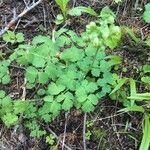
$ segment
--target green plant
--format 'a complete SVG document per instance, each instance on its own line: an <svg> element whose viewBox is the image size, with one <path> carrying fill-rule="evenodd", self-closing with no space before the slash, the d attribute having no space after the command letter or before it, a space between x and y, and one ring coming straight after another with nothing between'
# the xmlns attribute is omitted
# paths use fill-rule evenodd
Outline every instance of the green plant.
<svg viewBox="0 0 150 150"><path fill-rule="evenodd" d="M91 131L88 130L85 134L85 138L86 140L90 140L91 139L91 135L92 135Z"/></svg>
<svg viewBox="0 0 150 150"><path fill-rule="evenodd" d="M55 139L54 141L55 137L51 134L50 135L46 137L46 143L48 143L50 145L54 145Z"/></svg>
<svg viewBox="0 0 150 150"><path fill-rule="evenodd" d="M122 103L123 103L124 106L130 106L130 103L128 99L127 98L129 94L127 86L130 80L129 78L124 77L122 78L117 75L118 74L113 74L113 80L112 87L113 89L109 95L112 101L113 100L118 100Z"/></svg>
<svg viewBox="0 0 150 150"><path fill-rule="evenodd" d="M143 135L140 147L140 150L147 150L149 149L150 141L150 114L145 110L150 108L149 99L150 101L150 93L137 93L136 89L135 82L134 80L129 81L131 82L130 86L131 92L130 91L131 95L130 93L131 96L127 98L131 101L131 104L133 100L134 101L133 105L132 105L120 110L119 112L128 112L130 111L143 113L144 115L144 120L145 124L143 126ZM142 101L146 104L140 105L140 106L136 104L136 101Z"/></svg>
<svg viewBox="0 0 150 150"><path fill-rule="evenodd" d="M14 32L8 30L3 36L3 40L8 43L14 44L15 43L22 43L24 40L24 34L23 33L19 33L15 34Z"/></svg>
<svg viewBox="0 0 150 150"><path fill-rule="evenodd" d="M91 22L88 26L87 24L87 31L84 38L86 39L84 40L88 40L92 41L93 45L93 46L98 47L105 48L103 44L104 41L105 45L113 49L114 48L118 45L121 37L121 30L119 26L114 25L115 20L115 16L111 10L106 6L107 7L103 8L101 12L99 17L101 18L100 24L98 27L95 22Z"/></svg>
<svg viewBox="0 0 150 150"><path fill-rule="evenodd" d="M16 100L14 101L8 96L6 96L6 93L4 91L0 91L0 117L2 120L6 125L6 126L11 127L9 126L17 124L19 120L18 116L25 111L28 106L29 102L27 101Z"/></svg>
<svg viewBox="0 0 150 150"><path fill-rule="evenodd" d="M130 37L134 42L134 44L139 44L140 43L141 45L142 41L139 37L138 38L135 32L133 31L134 30L126 26L122 26L122 31L124 34L128 34Z"/></svg>
<svg viewBox="0 0 150 150"><path fill-rule="evenodd" d="M85 134L85 138L86 140L90 140L92 135L91 128L93 128L94 124L94 121L92 120L88 121L86 121L86 130L87 130Z"/></svg>
<svg viewBox="0 0 150 150"><path fill-rule="evenodd" d="M86 13L87 13L93 16L97 16L96 12L90 7L78 6L79 7L69 8L69 4L68 4L70 0L55 0L60 9L61 9L62 13L63 14L58 14L56 20L56 24L60 24L66 20L68 16L80 16L83 12Z"/></svg>
<svg viewBox="0 0 150 150"><path fill-rule="evenodd" d="M123 105L127 107L127 106L131 106L132 105L128 99L127 97L129 96L129 92L128 88L129 82L130 84L131 91L135 89L135 84L132 78L121 77L121 79L117 74L113 74L113 80L112 87L113 89L109 95L112 100L118 100L123 103ZM141 73L139 75L141 79L142 83L143 85L144 83L145 89L149 89L149 84L150 78L148 74L150 71L150 65L148 64L147 64L143 66L142 69Z"/></svg>
<svg viewBox="0 0 150 150"><path fill-rule="evenodd" d="M92 121L86 121L86 127L89 128L93 126L94 124L94 122Z"/></svg>
<svg viewBox="0 0 150 150"><path fill-rule="evenodd" d="M132 43L133 45L137 47L142 47L140 46L147 47L144 51L143 49L139 52L143 52L142 53L144 52L147 56L150 56L149 48L150 46L150 38L149 34L146 38L142 39L142 37L138 37L137 33L135 33L134 29L132 29L126 26L122 26L121 28L122 32L122 35L129 35L130 39L131 37ZM130 49L131 51L133 50L131 49Z"/></svg>
<svg viewBox="0 0 150 150"><path fill-rule="evenodd" d="M150 115L149 114L145 114L144 116L144 120L145 122L143 132L143 136L140 147L140 150L148 150L149 149L150 141L150 133L149 135L150 131Z"/></svg>
<svg viewBox="0 0 150 150"><path fill-rule="evenodd" d="M5 84L6 84L10 83L10 79L11 80L8 66L10 65L10 61L4 61L6 60L0 62L0 83Z"/></svg>
<svg viewBox="0 0 150 150"><path fill-rule="evenodd" d="M150 23L150 3L147 3L145 6L145 10L143 16L143 17L145 21L145 22Z"/></svg>
<svg viewBox="0 0 150 150"><path fill-rule="evenodd" d="M143 73L141 80L143 82L149 85L150 85L150 76L148 76L148 73L150 73L150 65L149 64L145 64L147 65L144 65L142 69Z"/></svg>
<svg viewBox="0 0 150 150"><path fill-rule="evenodd" d="M34 120L29 122L28 122L24 125L31 131L30 136L34 137L39 138L47 133L46 132L46 131L41 129L40 125L38 125L38 123Z"/></svg>
<svg viewBox="0 0 150 150"><path fill-rule="evenodd" d="M28 128L31 132L31 136L38 137L45 135L46 131L41 128L39 122L44 122L49 123L59 115L62 110L67 111L74 107L78 109L81 109L85 112L89 112L94 111L95 107L101 98L111 91L111 85L113 81L112 77L111 68L113 64L116 64L115 57L107 57L104 50L108 47L112 49L116 47L121 37L121 31L119 26L115 26L115 16L109 8L105 6L102 10L98 20L87 25L86 30L81 36L70 30L63 28L53 34L51 39L50 37L41 35L34 37L30 44L20 44L10 56L7 61L9 62L7 68L13 62L24 67L24 76L26 80L25 88L29 91L35 90L35 93L32 98L28 99L28 98L17 100L9 100L9 105L12 107L7 107L8 111L7 113L2 104L1 109L2 114L0 118L8 127L24 120L24 126ZM103 32L105 27L107 32ZM3 97L1 101L5 101ZM14 120L10 119L14 118Z"/></svg>

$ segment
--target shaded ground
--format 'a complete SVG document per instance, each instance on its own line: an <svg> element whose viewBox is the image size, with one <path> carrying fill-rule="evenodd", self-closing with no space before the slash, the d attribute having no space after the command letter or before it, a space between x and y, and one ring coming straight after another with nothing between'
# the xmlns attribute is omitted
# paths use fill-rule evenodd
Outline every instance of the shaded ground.
<svg viewBox="0 0 150 150"><path fill-rule="evenodd" d="M87 115L87 120L95 123L90 127L86 129L93 133L89 141L87 139L87 150L104 150L108 149L113 150L137 150L141 139L142 129L142 117L138 114L134 113L126 114L116 114L117 111L123 107L121 103L113 101L107 97L101 101L97 107L94 113ZM148 34L150 27L144 24L142 19L143 7L148 1L141 0L136 6L136 0L126 0L121 5L114 4L111 0L93 1L77 0L70 3L70 6L74 5L76 6L80 5L89 6L89 5L93 8L98 12L100 11L102 7L106 5L110 6L117 16L117 23L120 25L126 25L130 27L136 31L141 37L145 38ZM39 34L50 34L53 28L56 28L54 23L54 19L59 12L59 11L54 1L49 1L45 1L22 18L18 23L11 27L11 30L22 31L25 35L27 41L30 41L33 36ZM65 114L63 114L49 125L42 125L46 130L51 129L62 139L64 135L64 128L66 124L66 130L65 134L66 138L65 143L69 146L71 146L73 150L78 150L83 149L83 144L82 140L83 134L83 130L84 114L77 110L72 110L65 118ZM20 126L20 133L15 133L15 128L11 129L6 129L1 123L0 128L0 145L4 145L6 149L13 150L39 150L45 150L50 149L43 139L38 140L32 139L28 136L28 131L24 131L24 127ZM140 51L143 47L132 45L132 41L130 41L128 37L124 37L125 44L122 44L128 48L123 49L121 45L116 52L123 56L124 60L123 66L130 70L130 74L124 73L125 76L135 77L135 72L137 71L132 68L140 67L140 64L145 63L141 60L140 56L135 53L136 49ZM4 27L7 24L5 23L10 21L13 15L12 14L14 8L16 9L17 15L24 7L24 3L20 0L4 0L0 5L0 28ZM11 67L11 72L13 80L12 84L8 86L4 86L0 85L0 89L4 90L14 98L20 97L22 94L22 88L23 83L22 74L23 69L19 68L18 69L15 65ZM95 18L90 17L87 15L83 15L79 18L70 18L66 26L78 32L82 32L84 28L87 23ZM9 45L5 45L1 50L6 52L14 50ZM0 41L0 46L4 44L3 41Z"/></svg>

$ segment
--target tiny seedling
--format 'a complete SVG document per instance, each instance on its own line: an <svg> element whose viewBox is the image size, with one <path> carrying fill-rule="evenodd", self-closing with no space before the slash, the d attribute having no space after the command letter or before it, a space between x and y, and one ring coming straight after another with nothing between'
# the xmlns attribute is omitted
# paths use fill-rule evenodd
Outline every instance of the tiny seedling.
<svg viewBox="0 0 150 150"><path fill-rule="evenodd" d="M48 143L50 145L54 145L55 139L54 141L55 137L51 134L48 136L46 136L46 143Z"/></svg>
<svg viewBox="0 0 150 150"><path fill-rule="evenodd" d="M23 33L19 33L15 34L15 33L9 30L3 35L3 40L7 43L12 43L10 44L18 43L22 43L24 40L24 34Z"/></svg>
<svg viewBox="0 0 150 150"><path fill-rule="evenodd" d="M91 131L88 130L85 134L85 138L86 140L90 140L91 139L91 135L92 135Z"/></svg>

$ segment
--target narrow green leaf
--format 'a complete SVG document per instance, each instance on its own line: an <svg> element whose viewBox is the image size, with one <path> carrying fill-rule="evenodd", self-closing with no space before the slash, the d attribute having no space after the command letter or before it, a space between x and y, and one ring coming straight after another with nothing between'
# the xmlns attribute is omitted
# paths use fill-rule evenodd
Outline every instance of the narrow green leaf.
<svg viewBox="0 0 150 150"><path fill-rule="evenodd" d="M136 95L137 91L136 93L136 85L135 80L131 79L130 80L130 95L132 96Z"/></svg>
<svg viewBox="0 0 150 150"><path fill-rule="evenodd" d="M141 106L137 106L133 105L135 106L129 106L131 107L124 108L118 111L119 112L127 112L131 111L140 112L144 113L145 111L143 107Z"/></svg>
<svg viewBox="0 0 150 150"><path fill-rule="evenodd" d="M142 93L138 94L139 93L136 94L132 96L132 94L129 98L128 96L128 99L133 99L141 101L142 100L150 100L150 93Z"/></svg>
<svg viewBox="0 0 150 150"><path fill-rule="evenodd" d="M144 125L143 137L142 140L139 150L148 150L149 149L150 141L150 119L149 115L145 114L144 117L145 124Z"/></svg>
<svg viewBox="0 0 150 150"><path fill-rule="evenodd" d="M114 93L120 89L126 82L128 79L129 78L122 78L124 79L120 79L118 83L113 90L109 95L110 95Z"/></svg>
<svg viewBox="0 0 150 150"><path fill-rule="evenodd" d="M128 35L129 33L129 37L130 36L133 41L134 39L134 42L138 44L140 42L140 38L137 37L137 35L134 35L136 34L132 31L133 30L128 27L124 26L123 29L124 31L125 29L125 33L126 31Z"/></svg>

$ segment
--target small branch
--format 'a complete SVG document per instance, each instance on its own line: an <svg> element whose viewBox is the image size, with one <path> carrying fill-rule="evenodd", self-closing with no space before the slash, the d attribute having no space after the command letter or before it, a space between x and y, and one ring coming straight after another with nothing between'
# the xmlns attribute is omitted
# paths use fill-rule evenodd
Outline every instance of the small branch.
<svg viewBox="0 0 150 150"><path fill-rule="evenodd" d="M47 126L47 130L52 134L53 134L54 137L62 144L63 144L63 140L62 142L59 137L48 127ZM71 148L65 144L64 143L64 147L68 150L72 150L72 148Z"/></svg>
<svg viewBox="0 0 150 150"><path fill-rule="evenodd" d="M68 120L68 112L66 112L65 115L66 120L65 121L64 134L62 144L62 150L64 150L64 146L66 137L66 132Z"/></svg>
<svg viewBox="0 0 150 150"><path fill-rule="evenodd" d="M2 44L1 46L0 44L0 49L6 46L8 44Z"/></svg>
<svg viewBox="0 0 150 150"><path fill-rule="evenodd" d="M24 78L24 82L22 86L22 88L23 92L21 97L22 101L25 101L26 97L26 85L27 81L26 78Z"/></svg>
<svg viewBox="0 0 150 150"><path fill-rule="evenodd" d="M84 120L83 129L83 144L84 150L86 150L86 122L87 114L85 112L84 116Z"/></svg>
<svg viewBox="0 0 150 150"><path fill-rule="evenodd" d="M137 10L139 2L139 0L136 0L134 7L135 11Z"/></svg>
<svg viewBox="0 0 150 150"><path fill-rule="evenodd" d="M38 0L37 2L34 2L26 8L24 9L22 13L21 13L17 16L14 15L12 19L7 25L5 28L0 31L0 36L1 36L14 24L21 18L31 10L36 7L36 6L42 2L42 0Z"/></svg>
<svg viewBox="0 0 150 150"><path fill-rule="evenodd" d="M120 115L125 114L127 112L122 112L120 113L108 116L103 118L95 119L94 122L97 121L101 121L107 119L108 119L119 116Z"/></svg>
<svg viewBox="0 0 150 150"><path fill-rule="evenodd" d="M29 1L27 4L26 0L23 0L23 1L25 5L27 9L28 7Z"/></svg>

